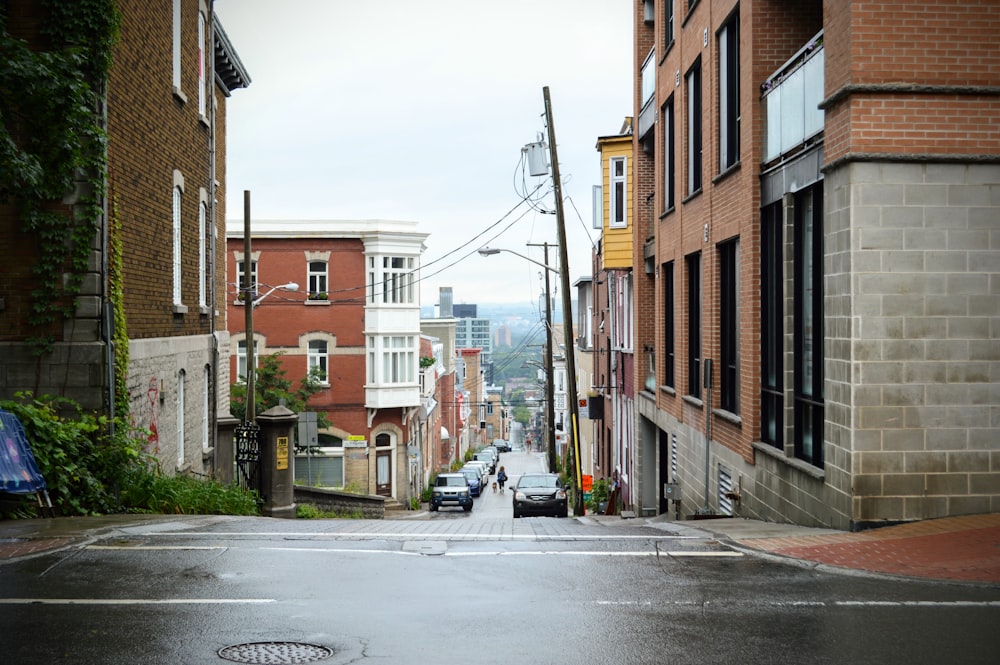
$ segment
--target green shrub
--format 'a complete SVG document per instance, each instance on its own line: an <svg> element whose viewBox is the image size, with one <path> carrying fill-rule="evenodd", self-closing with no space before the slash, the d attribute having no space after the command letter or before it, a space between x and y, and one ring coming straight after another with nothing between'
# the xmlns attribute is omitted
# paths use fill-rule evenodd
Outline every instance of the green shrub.
<svg viewBox="0 0 1000 665"><path fill-rule="evenodd" d="M149 512L173 514L220 514L259 515L257 496L236 486L224 486L212 481L188 477L171 477L163 474L153 457L142 451L143 435L121 423L112 430L107 419L84 413L72 400L47 396L36 399L29 393L18 393L15 400L0 401L0 407L14 414L22 424L56 512L63 515L90 515L117 512ZM25 497L6 517L36 517L36 510Z"/></svg>

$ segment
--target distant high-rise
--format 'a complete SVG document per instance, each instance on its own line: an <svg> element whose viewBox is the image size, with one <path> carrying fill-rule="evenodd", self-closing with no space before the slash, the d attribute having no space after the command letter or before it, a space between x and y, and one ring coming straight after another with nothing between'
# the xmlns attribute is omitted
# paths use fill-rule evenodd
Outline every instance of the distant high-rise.
<svg viewBox="0 0 1000 665"><path fill-rule="evenodd" d="M439 292L439 318L451 318L453 315L453 292L451 287L440 287Z"/></svg>
<svg viewBox="0 0 1000 665"><path fill-rule="evenodd" d="M477 304L453 304L453 315L457 318L477 318Z"/></svg>

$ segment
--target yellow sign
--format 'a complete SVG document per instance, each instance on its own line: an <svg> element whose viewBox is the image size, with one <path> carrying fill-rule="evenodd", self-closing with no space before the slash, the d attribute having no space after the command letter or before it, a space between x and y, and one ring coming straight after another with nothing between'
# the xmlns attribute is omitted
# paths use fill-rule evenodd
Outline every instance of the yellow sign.
<svg viewBox="0 0 1000 665"><path fill-rule="evenodd" d="M276 469L281 470L288 469L289 459L289 441L288 437L276 437Z"/></svg>
<svg viewBox="0 0 1000 665"><path fill-rule="evenodd" d="M354 441L367 441L367 437L364 435L349 435L347 440Z"/></svg>

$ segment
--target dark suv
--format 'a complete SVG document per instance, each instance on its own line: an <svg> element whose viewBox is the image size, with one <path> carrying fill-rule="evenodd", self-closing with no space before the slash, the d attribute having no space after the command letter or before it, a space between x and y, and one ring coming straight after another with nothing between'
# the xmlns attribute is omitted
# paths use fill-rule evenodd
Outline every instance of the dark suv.
<svg viewBox="0 0 1000 665"><path fill-rule="evenodd" d="M461 507L467 512L471 511L473 506L473 499L469 483L465 475L461 473L442 473L437 476L432 489L429 510L436 511L443 506L456 506Z"/></svg>
<svg viewBox="0 0 1000 665"><path fill-rule="evenodd" d="M513 488L513 517L518 518L524 515L550 515L554 517L568 517L568 501L566 491L558 474L552 473L526 473L519 478Z"/></svg>

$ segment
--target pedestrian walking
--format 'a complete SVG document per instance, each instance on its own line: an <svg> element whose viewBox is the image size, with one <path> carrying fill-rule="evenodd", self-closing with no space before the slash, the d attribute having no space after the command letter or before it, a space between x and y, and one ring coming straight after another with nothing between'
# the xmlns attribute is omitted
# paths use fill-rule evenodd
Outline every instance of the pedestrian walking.
<svg viewBox="0 0 1000 665"><path fill-rule="evenodd" d="M505 471L505 467L501 466L499 471L497 475L497 481L499 484L499 489L500 493L504 493L504 486L507 479L507 475Z"/></svg>

